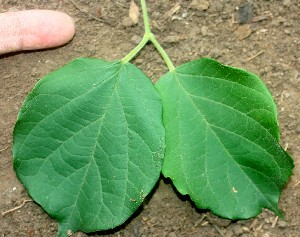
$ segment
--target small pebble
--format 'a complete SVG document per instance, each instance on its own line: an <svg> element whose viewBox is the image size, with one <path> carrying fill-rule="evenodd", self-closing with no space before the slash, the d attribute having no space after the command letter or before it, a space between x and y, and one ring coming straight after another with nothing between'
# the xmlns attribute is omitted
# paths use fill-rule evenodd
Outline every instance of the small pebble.
<svg viewBox="0 0 300 237"><path fill-rule="evenodd" d="M172 237L177 237L177 235L173 232L172 232L167 236Z"/></svg>
<svg viewBox="0 0 300 237"><path fill-rule="evenodd" d="M188 15L188 13L186 12L184 13L182 13L182 18L186 18Z"/></svg>
<svg viewBox="0 0 300 237"><path fill-rule="evenodd" d="M133 35L131 38L131 41L136 44L140 43L142 39L141 37L137 35Z"/></svg>
<svg viewBox="0 0 300 237"><path fill-rule="evenodd" d="M216 12L222 12L223 11L224 3L221 2L223 1L215 1L213 6Z"/></svg>
<svg viewBox="0 0 300 237"><path fill-rule="evenodd" d="M291 0L284 0L283 3L283 5L289 7L291 4Z"/></svg>
<svg viewBox="0 0 300 237"><path fill-rule="evenodd" d="M204 37L205 36L208 34L208 27L206 26L202 26L201 29L201 33Z"/></svg>
<svg viewBox="0 0 300 237"><path fill-rule="evenodd" d="M239 236L244 233L243 228L241 226L237 225L236 224L233 228L233 231L236 236Z"/></svg>
<svg viewBox="0 0 300 237"><path fill-rule="evenodd" d="M194 10L204 11L208 9L209 7L209 1L205 0L194 0L190 3L189 7Z"/></svg>
<svg viewBox="0 0 300 237"><path fill-rule="evenodd" d="M280 220L279 220L277 224L279 228L285 228L287 225L286 221Z"/></svg>
<svg viewBox="0 0 300 237"><path fill-rule="evenodd" d="M228 230L227 232L226 230L226 234L225 237L234 237L234 232L232 230Z"/></svg>
<svg viewBox="0 0 300 237"><path fill-rule="evenodd" d="M166 36L163 41L163 42L170 43L175 43L179 41L179 36L175 35L168 35L170 36Z"/></svg>
<svg viewBox="0 0 300 237"><path fill-rule="evenodd" d="M140 58L137 58L135 61L136 64L142 64L144 60Z"/></svg>
<svg viewBox="0 0 300 237"><path fill-rule="evenodd" d="M286 23L286 19L280 16L276 18L272 21L272 24L275 26L279 26L279 25L284 23L285 21Z"/></svg>

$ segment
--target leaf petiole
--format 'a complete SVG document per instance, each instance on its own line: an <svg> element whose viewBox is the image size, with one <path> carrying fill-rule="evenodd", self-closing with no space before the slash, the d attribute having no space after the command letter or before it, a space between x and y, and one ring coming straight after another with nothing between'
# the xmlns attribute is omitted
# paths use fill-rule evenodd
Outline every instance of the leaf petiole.
<svg viewBox="0 0 300 237"><path fill-rule="evenodd" d="M171 71L175 70L175 68L172 62L167 54L163 48L156 39L154 35L151 33L149 36L150 41L151 41L158 51L162 57L166 64L170 72Z"/></svg>
<svg viewBox="0 0 300 237"><path fill-rule="evenodd" d="M142 11L143 15L144 24L145 34L150 34L151 32L149 21L149 19L147 9L146 2L145 0L141 0Z"/></svg>
<svg viewBox="0 0 300 237"><path fill-rule="evenodd" d="M133 59L142 48L146 45L149 40L149 36L145 33L142 40L141 41L135 48L131 51L121 60L124 64L128 62Z"/></svg>
<svg viewBox="0 0 300 237"><path fill-rule="evenodd" d="M144 24L145 32L143 37L140 43L128 54L122 59L122 63L126 63L128 62L135 57L140 50L146 45L148 41L151 41L162 57L166 64L170 72L171 71L176 70L172 62L167 54L163 48L159 43L152 32L151 31L149 21L146 4L145 0L141 0L141 3L143 15Z"/></svg>

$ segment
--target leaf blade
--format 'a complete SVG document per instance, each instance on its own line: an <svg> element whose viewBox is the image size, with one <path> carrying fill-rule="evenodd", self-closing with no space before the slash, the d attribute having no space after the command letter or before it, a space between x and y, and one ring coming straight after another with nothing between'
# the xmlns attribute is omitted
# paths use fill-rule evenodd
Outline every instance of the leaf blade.
<svg viewBox="0 0 300 237"><path fill-rule="evenodd" d="M277 206L278 199L282 188L290 175L293 166L291 158L278 144L279 136L276 107L270 94L267 89L255 75L239 69L224 66L211 59L201 59L182 65L174 71L166 74L159 80L156 86L162 98L164 111L163 118L166 130L166 153L162 171L165 177L170 177L180 193L189 195L198 208L208 208L220 216L232 219L250 218L257 215L263 207L271 209L278 215L282 215ZM247 200L256 200L251 203Z"/></svg>
<svg viewBox="0 0 300 237"><path fill-rule="evenodd" d="M14 133L14 167L19 178L34 199L53 217L60 222L59 236L66 236L67 230L75 231L80 230L87 232L112 228L123 223L140 205L152 189L159 177L161 169L164 146L164 130L161 119L161 102L158 94L146 76L133 65L119 62L110 63L105 61L93 59L77 59L41 80L28 96L19 114Z"/></svg>

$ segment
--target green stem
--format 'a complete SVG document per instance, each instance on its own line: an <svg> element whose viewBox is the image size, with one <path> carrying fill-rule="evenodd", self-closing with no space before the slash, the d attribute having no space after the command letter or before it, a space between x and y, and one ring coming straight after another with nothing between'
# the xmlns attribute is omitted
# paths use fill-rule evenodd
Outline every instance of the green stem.
<svg viewBox="0 0 300 237"><path fill-rule="evenodd" d="M145 34L141 42L130 52L121 60L124 64L128 62L135 57L138 52L144 47L149 40L149 37Z"/></svg>
<svg viewBox="0 0 300 237"><path fill-rule="evenodd" d="M143 15L144 24L145 34L150 34L151 32L149 21L147 9L146 2L145 0L141 0L142 11Z"/></svg>
<svg viewBox="0 0 300 237"><path fill-rule="evenodd" d="M166 52L156 39L154 35L151 31L149 21L147 10L146 2L145 0L141 0L141 4L142 8L144 23L145 32L142 41L128 54L121 60L124 64L128 62L133 58L134 58L139 51L146 45L148 41L151 41L158 51L162 57L166 64L169 70L171 71L175 70L175 68Z"/></svg>
<svg viewBox="0 0 300 237"><path fill-rule="evenodd" d="M151 36L150 34L149 37L150 40L156 48L162 57L166 64L170 72L171 71L175 70L175 68L172 62L167 54L163 48L156 39L154 35L151 32Z"/></svg>

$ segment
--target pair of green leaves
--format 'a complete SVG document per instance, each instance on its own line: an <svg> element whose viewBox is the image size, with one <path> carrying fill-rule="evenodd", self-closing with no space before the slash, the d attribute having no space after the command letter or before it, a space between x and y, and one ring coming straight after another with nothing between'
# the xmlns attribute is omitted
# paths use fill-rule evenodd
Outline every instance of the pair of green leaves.
<svg viewBox="0 0 300 237"><path fill-rule="evenodd" d="M75 60L58 70L40 80L26 99L18 116L14 132L14 167L19 178L35 201L41 205L47 213L59 222L59 236L67 236L67 232L80 230L88 232L113 228L123 223L133 214L153 188L160 176L161 170L165 177L170 177L180 193L189 195L198 208L210 209L215 213L225 218L236 219L250 218L258 214L262 208L267 208L281 215L277 205L281 191L292 171L293 163L288 154L280 147L276 108L273 99L265 86L255 75L239 69L225 66L211 59L196 60L183 65L164 75L155 85L134 65L118 61L113 63L95 59L80 58Z"/></svg>

